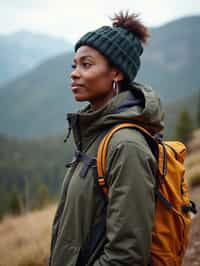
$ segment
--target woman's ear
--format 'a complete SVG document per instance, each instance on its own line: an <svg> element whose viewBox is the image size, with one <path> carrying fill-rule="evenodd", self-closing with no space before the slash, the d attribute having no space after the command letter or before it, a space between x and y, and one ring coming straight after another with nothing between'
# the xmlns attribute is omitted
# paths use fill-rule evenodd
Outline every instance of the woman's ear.
<svg viewBox="0 0 200 266"><path fill-rule="evenodd" d="M113 80L120 81L121 81L125 78L124 77L123 73L119 70L115 68L113 70L114 77L113 75Z"/></svg>

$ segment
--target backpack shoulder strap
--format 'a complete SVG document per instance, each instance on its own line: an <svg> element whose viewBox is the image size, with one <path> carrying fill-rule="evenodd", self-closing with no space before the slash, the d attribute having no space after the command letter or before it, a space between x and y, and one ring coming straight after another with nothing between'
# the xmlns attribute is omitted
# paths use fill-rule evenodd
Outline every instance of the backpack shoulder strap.
<svg viewBox="0 0 200 266"><path fill-rule="evenodd" d="M106 163L106 159L108 147L108 145L114 133L123 128L133 128L137 129L144 135L146 139L150 139L151 141L155 143L156 142L153 137L146 129L139 125L134 123L121 123L112 128L104 137L100 143L97 154L97 165L98 183L99 185L104 194L107 194L108 192L107 184L105 176Z"/></svg>

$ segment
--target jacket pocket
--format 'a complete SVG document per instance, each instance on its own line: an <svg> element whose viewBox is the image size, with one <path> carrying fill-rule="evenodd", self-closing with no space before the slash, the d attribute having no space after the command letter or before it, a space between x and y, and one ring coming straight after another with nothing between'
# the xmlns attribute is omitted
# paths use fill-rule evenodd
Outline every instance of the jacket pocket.
<svg viewBox="0 0 200 266"><path fill-rule="evenodd" d="M53 266L76 266L80 250L80 247L78 246L73 245L72 243L63 241L60 245L55 247L54 253L52 257L51 264Z"/></svg>

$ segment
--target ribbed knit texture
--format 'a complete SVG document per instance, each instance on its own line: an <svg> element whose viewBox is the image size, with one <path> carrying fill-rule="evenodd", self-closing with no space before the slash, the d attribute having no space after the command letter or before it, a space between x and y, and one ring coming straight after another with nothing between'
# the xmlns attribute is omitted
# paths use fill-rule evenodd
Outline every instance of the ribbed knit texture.
<svg viewBox="0 0 200 266"><path fill-rule="evenodd" d="M143 52L143 48L139 39L131 32L121 27L115 27L103 26L95 31L86 33L75 45L75 53L81 45L87 45L97 50L105 56L110 62L112 64L121 70L125 76L129 81L133 81L139 69L140 65L140 56Z"/></svg>

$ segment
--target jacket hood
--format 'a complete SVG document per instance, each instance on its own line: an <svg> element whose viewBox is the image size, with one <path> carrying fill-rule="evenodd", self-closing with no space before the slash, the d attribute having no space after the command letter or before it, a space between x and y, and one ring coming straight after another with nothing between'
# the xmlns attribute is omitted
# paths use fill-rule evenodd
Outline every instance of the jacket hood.
<svg viewBox="0 0 200 266"><path fill-rule="evenodd" d="M164 115L161 106L160 100L158 96L154 90L150 87L146 87L143 85L137 83L133 83L128 90L122 92L114 97L105 105L99 109L94 111L91 108L89 104L86 108L76 113L71 113L67 114L67 118L69 122L69 125L73 132L75 143L80 150L85 149L91 141L92 139L96 137L107 129L108 129L119 123L126 122L131 122L138 123L146 129L153 135L159 133L164 127L163 121Z"/></svg>

